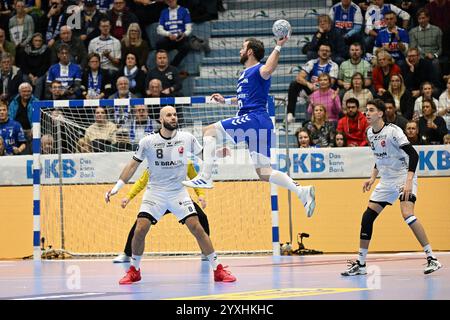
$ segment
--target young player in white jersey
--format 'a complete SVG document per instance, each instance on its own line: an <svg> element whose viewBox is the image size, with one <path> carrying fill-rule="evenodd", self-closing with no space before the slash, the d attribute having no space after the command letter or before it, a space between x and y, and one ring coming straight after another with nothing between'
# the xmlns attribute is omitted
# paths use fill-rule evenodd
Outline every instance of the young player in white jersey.
<svg viewBox="0 0 450 320"><path fill-rule="evenodd" d="M203 131L204 159L201 171L197 177L189 181L184 181L183 185L194 188L213 188L211 175L216 149L217 140L222 141L224 137L236 143L245 141L248 147L258 175L261 180L270 182L294 192L303 204L305 208L307 216L311 217L315 208L315 190L313 186L300 186L285 173L272 169L270 161L270 153L273 125L267 110L271 79L271 75L277 67L282 46L289 38L277 39L277 45L268 58L265 64L259 63L264 56L264 44L253 37L245 40L240 51L240 61L246 68L241 74L238 80L237 96L226 100L223 96L217 93L213 94L211 98L217 102L231 104L237 103L239 110L236 117L226 119L207 126Z"/></svg>
<svg viewBox="0 0 450 320"><path fill-rule="evenodd" d="M383 101L376 99L367 103L367 119L370 126L367 131L367 138L376 160L370 179L363 184L363 192L369 191L379 174L381 179L371 195L368 206L362 217L359 255L357 261L350 261L348 269L341 275L346 276L362 275L366 274L366 258L373 228L374 221L386 205L391 205L400 198L400 207L403 218L409 226L422 247L427 257L427 265L424 271L425 275L439 269L441 265L434 255L423 227L414 214L414 208L417 192L417 176L415 172L419 157L417 153L401 129L397 125L385 123L383 119L385 111L385 106Z"/></svg>
<svg viewBox="0 0 450 320"><path fill-rule="evenodd" d="M186 176L188 161L188 154L197 155L203 150L195 137L190 133L177 131L178 121L175 108L167 106L160 110L160 120L162 127L159 131L148 135L140 140L138 149L132 159L123 170L117 183L112 190L108 191L105 197L106 202L109 202L111 196L117 193L133 175L142 161L147 158L150 177L138 215L137 223L132 242L132 252L131 265L125 276L120 280L118 284L130 284L141 280L140 268L139 268L145 244L145 237L150 228L151 224L156 224L168 209L176 216L181 224L185 224L196 239L202 251L207 257L214 271L214 281L232 282L237 281L235 277L220 264L210 239L200 224L195 208L187 190L182 183Z"/></svg>

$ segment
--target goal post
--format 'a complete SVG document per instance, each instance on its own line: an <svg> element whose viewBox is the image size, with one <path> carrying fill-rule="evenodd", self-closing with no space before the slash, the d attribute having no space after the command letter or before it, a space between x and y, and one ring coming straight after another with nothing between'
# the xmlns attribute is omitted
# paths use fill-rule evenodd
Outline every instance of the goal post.
<svg viewBox="0 0 450 320"><path fill-rule="evenodd" d="M79 146L89 129L97 120L96 107L105 107L108 122L115 122L116 108L124 107L130 111L128 122L135 116L134 111L140 106L146 106L153 131L157 126L157 115L161 106L173 105L180 114L180 130L190 131L202 143L202 132L201 127L235 115L238 107L223 104L210 104L208 97L147 98L123 99L37 101L33 105L33 256L38 261L42 254L43 238L47 247L65 249L73 256L105 256L122 252L129 231L136 218L142 194L138 195L124 210L120 206L120 201L131 187L131 183L138 179L145 166L141 165L139 170L122 192L115 196L110 204L104 204L104 193L115 183L123 167L133 154L136 144L119 141L119 136L126 135L131 142L130 135L137 135L132 126L125 122L115 130L115 144L97 138L88 151ZM214 170L215 188L206 192L207 206L205 210L210 222L211 236L216 252L233 254L242 253L269 253L280 255L277 187L258 180L248 155L242 144L234 146L229 144L233 156L218 160ZM186 228L180 225L172 215L167 215L154 226L146 240L146 255L175 255L199 253L197 244ZM270 96L267 110L275 123L275 100ZM197 196L190 189L194 202Z"/></svg>

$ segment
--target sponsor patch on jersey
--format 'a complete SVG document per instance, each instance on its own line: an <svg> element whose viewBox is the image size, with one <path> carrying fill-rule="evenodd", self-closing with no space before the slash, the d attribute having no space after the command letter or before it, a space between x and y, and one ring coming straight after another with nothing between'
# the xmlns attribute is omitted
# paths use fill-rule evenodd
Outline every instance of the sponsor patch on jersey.
<svg viewBox="0 0 450 320"><path fill-rule="evenodd" d="M178 149L179 154L183 154L184 152L184 147L182 146L181 145Z"/></svg>
<svg viewBox="0 0 450 320"><path fill-rule="evenodd" d="M381 141L381 146L384 147L386 146L386 141L384 140Z"/></svg>

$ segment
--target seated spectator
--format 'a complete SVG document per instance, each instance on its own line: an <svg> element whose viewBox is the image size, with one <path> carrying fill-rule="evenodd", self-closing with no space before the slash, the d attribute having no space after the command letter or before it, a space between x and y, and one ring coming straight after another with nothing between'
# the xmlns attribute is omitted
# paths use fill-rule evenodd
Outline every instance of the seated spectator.
<svg viewBox="0 0 450 320"><path fill-rule="evenodd" d="M23 130L19 122L13 120L8 117L8 113L7 106L5 102L0 100L0 136L2 137L5 144L5 151L6 155L16 155L20 154L25 150L26 146L26 139Z"/></svg>
<svg viewBox="0 0 450 320"><path fill-rule="evenodd" d="M409 120L406 125L405 131L405 135L406 135L409 142L413 145L421 145L425 144L424 142L419 135L419 131L418 124L416 121Z"/></svg>
<svg viewBox="0 0 450 320"><path fill-rule="evenodd" d="M101 68L108 71L112 79L118 70L120 65L121 53L121 44L119 40L115 38L110 35L111 25L110 21L105 18L101 18L99 26L100 32L100 36L95 38L90 41L88 49L88 53L96 52L100 55L101 59Z"/></svg>
<svg viewBox="0 0 450 320"><path fill-rule="evenodd" d="M138 19L134 13L130 11L125 0L114 0L113 5L111 10L107 11L106 17L111 21L111 35L120 41L126 33L131 23L138 23Z"/></svg>
<svg viewBox="0 0 450 320"><path fill-rule="evenodd" d="M29 83L25 82L19 85L19 94L13 98L9 105L9 118L16 121L20 123L28 141L31 142L32 136L32 125L33 103L38 100L32 94L32 87Z"/></svg>
<svg viewBox="0 0 450 320"><path fill-rule="evenodd" d="M179 76L179 72L177 68L169 64L169 57L167 51L163 50L158 50L156 54L156 67L150 70L147 75L145 82L147 88L150 80L154 79L158 79L161 81L163 88L162 93L168 96L181 96L182 82Z"/></svg>
<svg viewBox="0 0 450 320"><path fill-rule="evenodd" d="M434 101L430 99L424 99L422 106L422 115L419 119L418 126L419 124L419 134L426 144L443 144L443 138L448 132L447 127L445 121L442 117L436 115L437 108Z"/></svg>
<svg viewBox="0 0 450 320"><path fill-rule="evenodd" d="M420 8L417 13L417 17L419 25L409 31L410 43L410 48L421 48L420 57L427 60L431 61L435 69L436 74L441 74L440 62L440 58L442 54L442 32L440 28L436 26L430 24L430 15L428 10L424 8Z"/></svg>
<svg viewBox="0 0 450 320"><path fill-rule="evenodd" d="M347 56L348 50L343 38L339 31L332 27L332 22L330 17L326 14L318 15L318 32L315 33L310 43L307 44L307 59L309 60L318 58L318 51L322 44L326 44L330 46L331 54L331 59L339 65L344 61ZM305 51L305 48L302 50Z"/></svg>
<svg viewBox="0 0 450 320"><path fill-rule="evenodd" d="M336 132L334 140L332 145L335 147L347 147L347 141L345 133L339 131L337 132Z"/></svg>
<svg viewBox="0 0 450 320"><path fill-rule="evenodd" d="M50 100L62 100L66 99L65 92L64 88L61 82L57 80L55 80L51 82L50 87Z"/></svg>
<svg viewBox="0 0 450 320"><path fill-rule="evenodd" d="M408 32L404 29L397 27L397 15L391 11L384 14L384 19L386 23L387 27L383 29L378 32L375 42L374 52L379 49L383 48L388 51L399 67L402 67L405 63L405 54L408 48L409 44L409 37Z"/></svg>
<svg viewBox="0 0 450 320"><path fill-rule="evenodd" d="M5 143L2 136L0 134L0 156L4 156L6 155L5 144Z"/></svg>
<svg viewBox="0 0 450 320"><path fill-rule="evenodd" d="M341 109L341 103L337 91L331 89L331 79L330 75L326 73L323 73L318 76L319 89L312 93L310 97L310 102L309 106L307 110L308 114L313 114L313 106L320 104L325 106L329 121L335 124L337 123Z"/></svg>
<svg viewBox="0 0 450 320"><path fill-rule="evenodd" d="M306 128L299 128L295 133L296 138L297 140L298 148L309 148L313 147L311 140L310 134Z"/></svg>
<svg viewBox="0 0 450 320"><path fill-rule="evenodd" d="M342 105L344 106L343 110L344 114L346 112L345 108L347 100L351 98L356 98L359 102L359 111L365 114L366 110L366 106L367 102L373 99L373 96L369 89L363 88L363 76L360 72L356 72L351 79L350 89L345 93L342 101Z"/></svg>
<svg viewBox="0 0 450 320"><path fill-rule="evenodd" d="M54 140L52 135L48 134L44 134L41 138L41 154L52 154L56 153L56 150L54 148Z"/></svg>
<svg viewBox="0 0 450 320"><path fill-rule="evenodd" d="M107 120L107 110L102 107L97 107L95 111L95 122L90 126L86 129L85 138L89 140L93 143L96 140L102 144L108 143L113 145L116 141L115 134L117 130L117 126L113 123ZM97 149L93 151L98 151Z"/></svg>
<svg viewBox="0 0 450 320"><path fill-rule="evenodd" d="M148 88L146 91L146 97L151 98L162 98L167 97L169 96L163 93L162 94L163 87L162 89L162 84L161 80L157 79L153 79L149 81Z"/></svg>
<svg viewBox="0 0 450 320"><path fill-rule="evenodd" d="M148 107L145 105L136 105L134 108L134 118L128 121L126 128L129 134L129 139L132 144L138 144L141 139L154 130L153 122L149 115L148 111Z"/></svg>
<svg viewBox="0 0 450 320"><path fill-rule="evenodd" d="M363 22L363 18L360 7L354 3L350 0L341 0L340 2L332 6L330 10L329 15L334 24L334 28L339 31L348 46L349 45L355 42L360 41L360 33L362 28Z"/></svg>
<svg viewBox="0 0 450 320"><path fill-rule="evenodd" d="M129 87L129 79L123 76L117 79L116 84L117 92L109 96L109 99L125 99L136 98L136 96L130 92ZM124 125L130 120L131 116L131 107L129 103L127 106L122 106L114 105L114 122L119 128Z"/></svg>
<svg viewBox="0 0 450 320"><path fill-rule="evenodd" d="M442 93L439 98L439 104L438 111L439 109L438 115L442 116L446 122L447 124L447 128L450 132L450 76L447 80L446 85L447 83L447 89L443 92Z"/></svg>
<svg viewBox="0 0 450 320"><path fill-rule="evenodd" d="M450 1L446 0L435 0L428 3L425 8L429 10L430 16L430 20L432 24L440 28L443 33L443 38L442 42L443 48L443 54L449 57L450 51L450 20L448 14L450 11Z"/></svg>
<svg viewBox="0 0 450 320"><path fill-rule="evenodd" d="M399 111L406 119L411 120L413 116L414 110L414 100L410 92L405 86L403 78L401 74L395 74L391 76L388 92L394 100L397 107L397 112Z"/></svg>
<svg viewBox="0 0 450 320"><path fill-rule="evenodd" d="M58 40L56 40L54 45L53 45L51 50L52 54L52 61L51 59L52 64L58 63L58 57L57 55L59 48L62 44L66 44L69 48L70 58L71 58L70 62L79 65L83 70L87 64L87 51L83 43L78 37L74 37L71 28L68 26L62 26L60 29L60 36Z"/></svg>
<svg viewBox="0 0 450 320"><path fill-rule="evenodd" d="M419 50L416 48L409 48L406 61L407 65L408 66L403 68L402 73L404 77L406 88L410 90L414 98L419 97L420 93L420 88L423 82L429 82L436 86L438 82L436 74L432 72L433 68L432 63L428 60L420 58L419 54ZM437 97L438 91L437 87L433 93Z"/></svg>
<svg viewBox="0 0 450 320"><path fill-rule="evenodd" d="M433 101L435 107L439 106L439 101L435 98L432 96L434 87L432 83L428 82L426 82L421 85L421 95L415 100L414 107L414 111L413 120L418 120L418 117L422 116L422 104L425 99L429 99ZM440 108L438 111L441 112Z"/></svg>
<svg viewBox="0 0 450 320"><path fill-rule="evenodd" d="M364 45L367 52L371 52L374 44L379 32L386 27L386 22L384 18L385 13L392 11L399 17L403 20L403 29L407 29L410 19L410 15L405 11L392 4L385 4L383 0L374 0L372 5L368 6L365 16L365 23L366 21L365 30L366 36L364 39Z"/></svg>
<svg viewBox="0 0 450 320"><path fill-rule="evenodd" d="M359 111L359 104L358 100L354 98L351 98L346 101L346 108L347 112L345 116L340 119L337 126L337 131L343 132L346 136L347 142L349 147L356 146L366 146L367 142L366 131L368 127L368 123L366 118L364 114Z"/></svg>
<svg viewBox="0 0 450 320"><path fill-rule="evenodd" d="M84 137L82 137L77 141L76 152L77 153L91 153L93 152L91 142L88 138Z"/></svg>
<svg viewBox="0 0 450 320"><path fill-rule="evenodd" d="M50 84L55 80L60 81L63 87L64 91L64 95L68 99L75 99L81 95L80 89L81 83L81 69L79 65L70 62L70 47L66 44L60 44L57 55L58 57L59 63L52 65L49 70L47 76L46 85L47 83L47 93L50 94Z"/></svg>
<svg viewBox="0 0 450 320"><path fill-rule="evenodd" d="M120 70L118 74L119 77L123 76L129 79L129 88L130 92L134 94L137 97L142 97L142 93L144 92L144 88L146 76L144 72L139 67L137 64L137 59L134 53L129 52L125 57L125 65Z"/></svg>
<svg viewBox="0 0 450 320"><path fill-rule="evenodd" d="M15 12L16 14L11 17L9 21L9 28L10 38L13 43L17 46L23 47L30 41L35 29L33 18L25 12L25 0L15 0Z"/></svg>
<svg viewBox="0 0 450 320"><path fill-rule="evenodd" d="M80 40L83 41L86 48L88 47L91 40L99 36L100 32L99 27L100 21L104 16L97 8L96 4L96 0L84 0L84 6L81 12L81 21ZM99 3L103 3L107 1L103 1Z"/></svg>
<svg viewBox="0 0 450 320"><path fill-rule="evenodd" d="M34 88L34 95L37 99L41 99L43 96L46 79L46 74L51 65L51 52L47 45L45 44L43 35L39 33L35 33L32 37L30 42L21 50L19 50L18 57L18 61L24 74L27 75Z"/></svg>
<svg viewBox="0 0 450 320"><path fill-rule="evenodd" d="M397 110L395 102L392 98L390 98L384 100L385 106L385 122L388 123L392 123L396 125L402 129L402 131L405 131L408 120L401 115L397 113Z"/></svg>
<svg viewBox="0 0 450 320"><path fill-rule="evenodd" d="M163 49L169 51L175 49L179 51L170 64L176 67L178 67L190 50L188 38L192 31L192 24L189 10L181 6L177 5L177 0L166 0L166 4L170 6L162 11L157 29L157 34L163 37L156 42L156 49Z"/></svg>
<svg viewBox="0 0 450 320"><path fill-rule="evenodd" d="M13 98L18 94L18 88L19 84L23 82L24 76L21 69L13 65L13 57L8 53L3 53L0 59L0 85L0 100L4 100L9 101Z"/></svg>
<svg viewBox="0 0 450 320"><path fill-rule="evenodd" d="M335 127L332 123L328 121L327 112L325 106L321 104L318 104L314 106L313 114L310 121L306 122L303 126L305 128L309 131L312 145L313 144L320 147L328 147L332 146L333 141L335 133Z"/></svg>
<svg viewBox="0 0 450 320"><path fill-rule="evenodd" d="M108 72L100 68L100 55L94 52L88 55L88 66L84 73L83 73L81 89L83 98L88 99L100 99L108 97L112 94L112 86L110 77Z"/></svg>
<svg viewBox="0 0 450 320"><path fill-rule="evenodd" d="M318 54L320 58L310 60L302 66L301 70L296 77L295 81L291 82L288 90L287 121L290 122L295 122L295 108L299 94L305 95L309 95L319 88L318 80L318 76L323 73L327 73L332 77L331 82L333 87L338 76L339 66L331 60L331 48L329 44L324 44L319 47Z"/></svg>
<svg viewBox="0 0 450 320"><path fill-rule="evenodd" d="M142 69L143 71L147 71L145 65L148 56L150 51L149 46L146 40L142 39L142 33L138 23L131 23L127 31L126 35L122 38L121 43L121 48L122 52L121 55L124 59L128 53L133 53L136 57L138 67Z"/></svg>
<svg viewBox="0 0 450 320"><path fill-rule="evenodd" d="M136 150L138 146L138 144L133 145L130 141L130 139L128 131L123 129L118 129L116 132L116 141L112 146L111 150L114 152L131 151Z"/></svg>
<svg viewBox="0 0 450 320"><path fill-rule="evenodd" d="M446 134L444 137L444 145L446 145L450 144L450 134Z"/></svg>
<svg viewBox="0 0 450 320"><path fill-rule="evenodd" d="M46 39L47 45L51 48L54 44L60 33L60 28L67 23L66 22L67 17L64 13L65 6L62 0L49 0L49 9L46 16L48 20L47 28L46 33Z"/></svg>
<svg viewBox="0 0 450 320"><path fill-rule="evenodd" d="M371 80L372 68L370 63L362 59L363 50L360 43L351 43L349 51L350 59L345 61L341 64L339 68L338 83L339 87L342 88L344 93L350 89L351 85L351 80L355 73L360 73L363 77L364 81L362 88L367 88L371 86Z"/></svg>
<svg viewBox="0 0 450 320"><path fill-rule="evenodd" d="M401 70L398 65L396 65L394 60L390 54L384 49L379 49L376 54L377 61L377 65L373 69L373 82L376 94L380 97L388 90L390 79L393 74L401 74Z"/></svg>
<svg viewBox="0 0 450 320"><path fill-rule="evenodd" d="M5 31L1 28L0 29L0 56L4 53L8 53L13 57L17 56L16 55L16 48L15 44L10 41L7 40L6 37Z"/></svg>

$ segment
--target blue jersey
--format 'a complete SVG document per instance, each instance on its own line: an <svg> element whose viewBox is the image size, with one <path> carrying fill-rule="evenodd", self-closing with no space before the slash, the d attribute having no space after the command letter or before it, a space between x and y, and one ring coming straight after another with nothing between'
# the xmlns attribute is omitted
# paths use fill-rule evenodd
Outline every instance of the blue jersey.
<svg viewBox="0 0 450 320"><path fill-rule="evenodd" d="M361 10L358 5L357 5L352 2L351 1L350 6L346 11L343 7L341 3L335 4L331 9L329 14L331 18L334 22L334 26L339 29L342 29L346 31L349 31L353 29L355 25L361 26L363 22L363 18L362 15Z"/></svg>
<svg viewBox="0 0 450 320"><path fill-rule="evenodd" d="M244 70L239 77L237 87L237 95L239 110L238 115L246 114L250 112L261 111L267 112L267 106L269 91L271 83L271 78L264 80L260 74L260 69L263 65L259 63Z"/></svg>
<svg viewBox="0 0 450 320"><path fill-rule="evenodd" d="M378 33L381 30L386 27L386 22L385 24L384 16L387 12L391 11L395 13L396 15L404 20L410 20L410 15L405 11L392 4L384 4L381 8L375 5L372 5L367 9L365 18L366 20L366 32L368 35L370 30L374 30Z"/></svg>
<svg viewBox="0 0 450 320"><path fill-rule="evenodd" d="M173 34L184 33L186 30L186 24L191 23L191 19L190 14L188 9L180 6L175 9L171 10L168 8L164 9L161 13L159 24L167 31Z"/></svg>
<svg viewBox="0 0 450 320"><path fill-rule="evenodd" d="M97 8L99 11L104 12L109 11L112 6L113 0L96 0Z"/></svg>
<svg viewBox="0 0 450 320"><path fill-rule="evenodd" d="M6 154L13 155L13 147L19 147L21 143L25 143L26 141L24 133L22 127L19 122L14 120L10 119L4 123L0 123L0 134L4 141Z"/></svg>
<svg viewBox="0 0 450 320"><path fill-rule="evenodd" d="M59 63L51 66L48 72L47 79L46 83L50 83L54 81L60 81L64 89L68 88L76 81L81 81L81 68L79 65L71 63L67 66L63 66Z"/></svg>
<svg viewBox="0 0 450 320"><path fill-rule="evenodd" d="M402 60L405 58L402 52L397 45L401 42L406 46L406 50L408 49L409 39L408 32L401 28L397 27L398 33L400 40L398 41L395 36L395 34L388 31L388 28L381 30L378 34L375 41L375 49L383 47L385 45L389 45L389 52L393 58L397 61L398 60Z"/></svg>

